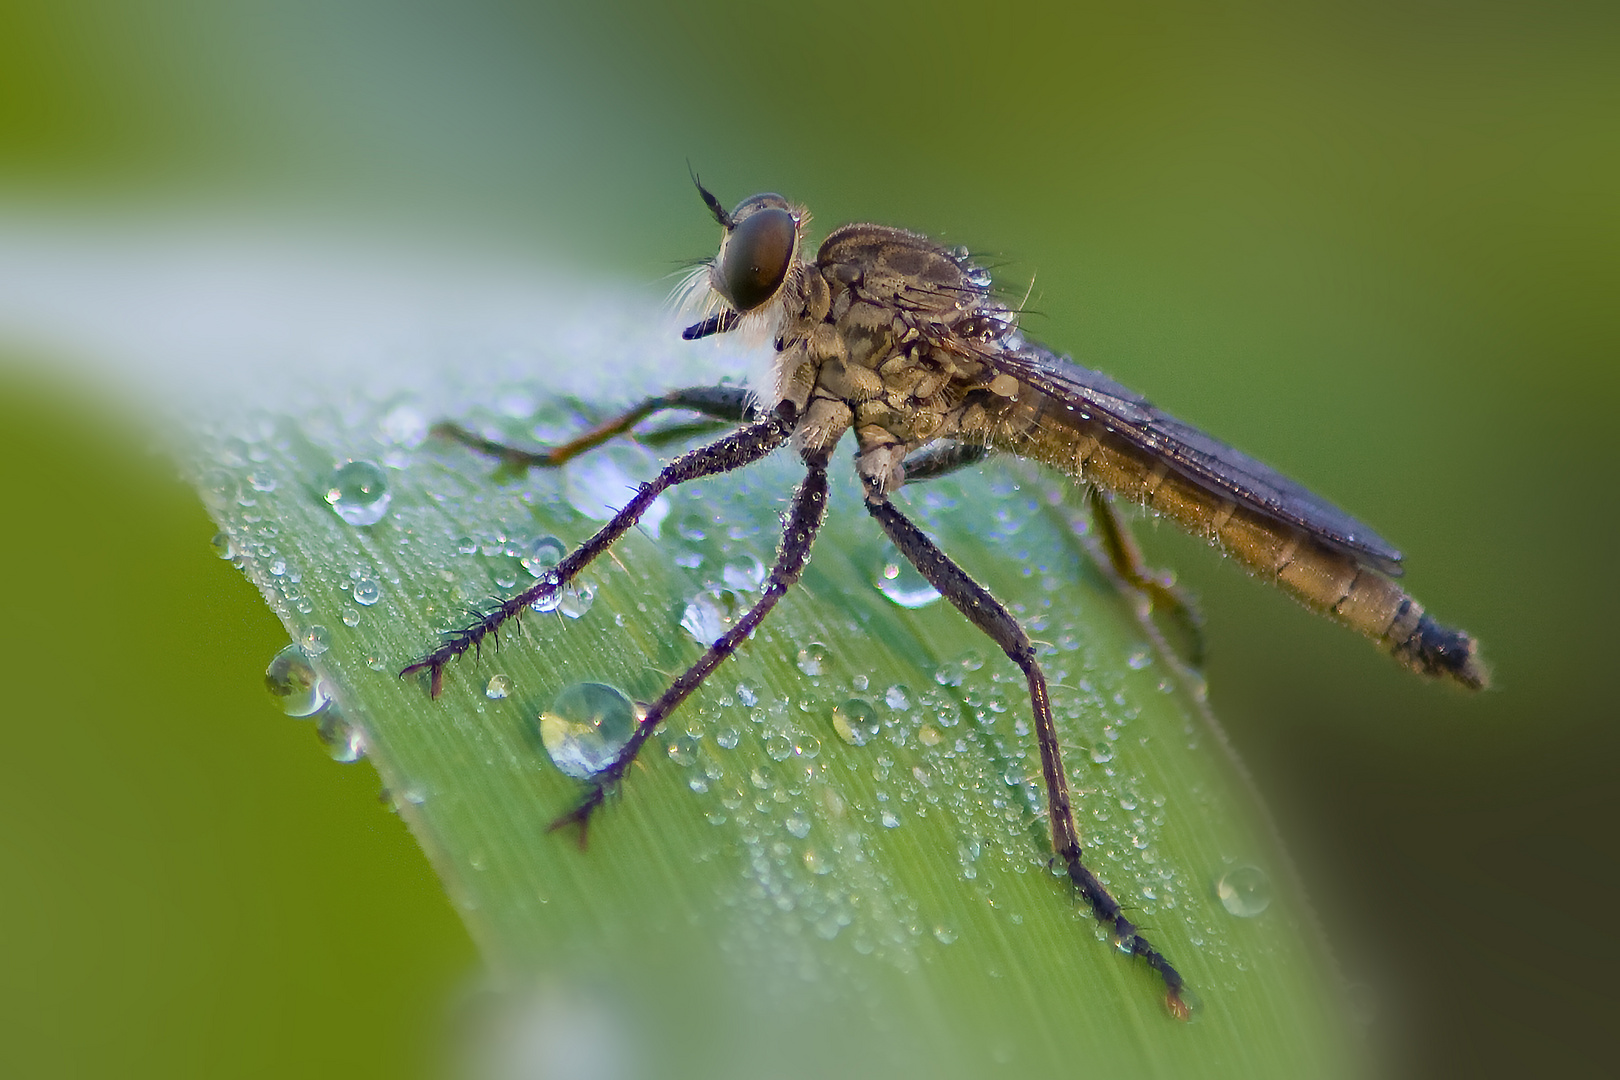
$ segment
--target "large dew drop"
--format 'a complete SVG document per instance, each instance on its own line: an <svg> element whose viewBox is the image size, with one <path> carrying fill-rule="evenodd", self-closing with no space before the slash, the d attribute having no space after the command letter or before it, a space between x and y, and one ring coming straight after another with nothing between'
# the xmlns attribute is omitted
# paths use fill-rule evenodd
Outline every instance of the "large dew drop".
<svg viewBox="0 0 1620 1080"><path fill-rule="evenodd" d="M1253 918L1264 912L1270 905L1272 898L1272 889L1268 874L1254 866L1239 866L1222 875L1215 884L1216 894L1222 905L1231 915L1243 918Z"/></svg>
<svg viewBox="0 0 1620 1080"><path fill-rule="evenodd" d="M265 671L266 688L276 698L287 715L297 717L312 716L328 704L329 699L322 683L302 648L296 644L291 644L278 652Z"/></svg>
<svg viewBox="0 0 1620 1080"><path fill-rule="evenodd" d="M386 476L380 467L368 461L351 461L337 468L329 478L325 498L340 518L349 524L357 526L370 526L381 520L388 510L392 495L388 490Z"/></svg>
<svg viewBox="0 0 1620 1080"><path fill-rule="evenodd" d="M586 779L607 767L632 736L637 723L637 710L629 698L615 687L599 683L579 683L564 689L556 698L551 708L539 717L539 727L543 745L559 770L572 777Z"/></svg>

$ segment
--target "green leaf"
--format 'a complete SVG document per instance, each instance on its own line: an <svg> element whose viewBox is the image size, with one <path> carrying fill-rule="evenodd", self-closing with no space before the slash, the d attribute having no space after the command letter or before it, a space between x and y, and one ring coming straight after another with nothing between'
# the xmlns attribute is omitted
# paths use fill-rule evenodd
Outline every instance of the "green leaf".
<svg viewBox="0 0 1620 1080"><path fill-rule="evenodd" d="M469 1054L673 1075L983 1075L997 1067L1122 1075L1327 1076L1362 1072L1351 1021L1289 870L1189 676L1126 594L1094 562L1063 482L1006 461L905 490L899 504L1018 615L1041 645L1091 866L1184 975L1202 1007L1189 1025L1168 1016L1157 975L1117 951L1063 878L1053 875L1026 693L1016 668L944 602L908 592L848 470L837 469L832 512L803 580L754 637L673 715L592 825L588 850L547 826L581 794L542 746L537 719L567 686L596 681L648 701L703 651L690 627L748 604L774 554L781 510L800 472L790 451L740 473L679 488L583 576L584 591L447 669L442 698L396 673L481 603L533 580L525 558L579 543L658 466L659 454L626 440L554 471L515 475L462 448L424 437L441 413L515 443L561 436L661 385L709 380L724 351L621 330L601 334L602 306L496 362L474 363L478 344L437 345L423 361L301 375L234 409L216 409L190 443L191 473L222 530L221 547L259 587L305 651L331 702L315 719L341 758L363 747L457 903L488 963L496 991L475 1010ZM1233 872L1263 875L1275 896L1264 912L1241 918L1222 906L1216 883ZM352 461L371 463L375 524L346 521L328 495L356 479Z"/></svg>

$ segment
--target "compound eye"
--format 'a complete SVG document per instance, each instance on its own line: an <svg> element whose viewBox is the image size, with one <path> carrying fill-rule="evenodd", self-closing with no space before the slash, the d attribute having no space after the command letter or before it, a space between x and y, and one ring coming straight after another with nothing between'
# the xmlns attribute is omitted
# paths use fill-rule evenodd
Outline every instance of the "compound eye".
<svg viewBox="0 0 1620 1080"><path fill-rule="evenodd" d="M787 209L767 207L756 211L737 223L728 236L719 275L725 297L739 313L750 311L769 301L784 281L793 256L798 224Z"/></svg>

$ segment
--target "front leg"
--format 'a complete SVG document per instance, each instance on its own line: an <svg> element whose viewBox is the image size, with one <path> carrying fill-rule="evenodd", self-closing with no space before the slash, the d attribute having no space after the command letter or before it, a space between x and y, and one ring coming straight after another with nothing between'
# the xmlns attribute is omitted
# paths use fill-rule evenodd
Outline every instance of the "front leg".
<svg viewBox="0 0 1620 1080"><path fill-rule="evenodd" d="M776 558L760 600L737 620L736 624L718 640L651 705L630 738L611 763L591 778L589 790L575 809L553 821L551 830L577 824L580 828L580 842L583 847L590 815L600 806L609 787L620 779L656 727L708 677L757 627L792 586L799 580L815 537L825 517L828 486L826 470L827 454L826 450L807 458L808 473L795 493Z"/></svg>
<svg viewBox="0 0 1620 1080"><path fill-rule="evenodd" d="M592 537L565 557L533 586L505 600L466 627L448 633L442 645L401 670L401 677L424 671L429 672L431 697L440 695L444 667L468 649L479 649L484 639L521 614L537 600L554 595L636 523L663 491L690 480L731 471L767 457L789 439L798 417L792 403L783 403L767 418L748 425L711 444L689 451L663 468L655 479L642 486L632 500Z"/></svg>

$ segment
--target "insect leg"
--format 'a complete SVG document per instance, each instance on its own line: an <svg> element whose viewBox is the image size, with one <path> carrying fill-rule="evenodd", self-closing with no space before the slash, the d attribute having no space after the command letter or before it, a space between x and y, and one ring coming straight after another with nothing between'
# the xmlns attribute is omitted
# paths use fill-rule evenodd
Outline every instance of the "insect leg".
<svg viewBox="0 0 1620 1080"><path fill-rule="evenodd" d="M1104 554L1118 576L1128 585L1146 594L1153 604L1167 612L1185 640L1187 659L1193 667L1201 667L1205 656L1201 617L1188 595L1166 580L1164 575L1145 566L1139 547L1118 514L1109 496L1094 485L1087 485L1087 497L1098 538ZM903 461L904 478L907 483L931 480L981 462L991 453L988 448L975 443L947 441L928 446Z"/></svg>
<svg viewBox="0 0 1620 1080"><path fill-rule="evenodd" d="M633 499L593 536L561 560L534 585L506 599L470 625L448 634L443 644L400 671L401 677L425 670L430 673L430 694L436 698L442 687L442 669L457 656L481 645L482 641L510 619L520 616L535 600L555 594L630 528L664 490L690 480L727 472L762 459L788 440L796 419L796 411L790 403L783 403L777 411L708 445L690 451L666 465L655 479L642 486Z"/></svg>
<svg viewBox="0 0 1620 1080"><path fill-rule="evenodd" d="M647 416L670 408L695 411L718 420L740 422L759 418L750 393L743 387L718 386L678 389L646 399L628 410L563 444L538 451L527 450L484 438L454 423L442 422L434 426L432 434L460 442L479 452L498 458L502 463L514 468L557 467L578 455L627 432Z"/></svg>
<svg viewBox="0 0 1620 1080"><path fill-rule="evenodd" d="M1160 607L1168 613L1185 638L1188 652L1187 659L1195 669L1202 666L1205 656L1202 618L1192 600L1163 574L1146 567L1140 548L1116 509L1110 496L1094 483L1087 486L1087 499L1098 540L1114 571L1127 584L1146 594L1155 607Z"/></svg>
<svg viewBox="0 0 1620 1080"><path fill-rule="evenodd" d="M907 483L930 480L981 462L989 455L989 449L981 444L951 441L945 441L933 444L906 458L902 465L904 478Z"/></svg>
<svg viewBox="0 0 1620 1080"><path fill-rule="evenodd" d="M722 636L650 706L627 743L610 764L591 778L589 790L575 809L555 820L552 830L572 824L580 825L582 846L590 815L600 806L610 785L618 781L657 726L709 676L757 627L792 586L799 580L815 537L825 517L828 484L826 471L827 451L823 451L807 458L808 473L795 493L775 563L770 571L760 600L739 618L733 627Z"/></svg>
<svg viewBox="0 0 1620 1080"><path fill-rule="evenodd" d="M899 550L945 598L1001 647L1027 677L1042 766L1054 847L1070 878L1090 904L1097 920L1110 925L1122 951L1141 958L1159 974L1166 986L1166 1004L1178 1018L1187 1019L1189 1009L1182 997L1185 981L1164 956L1145 939L1097 877L1083 864L1080 838L1074 816L1046 684L1030 639L1007 609L936 546L886 498L869 494L867 508Z"/></svg>

